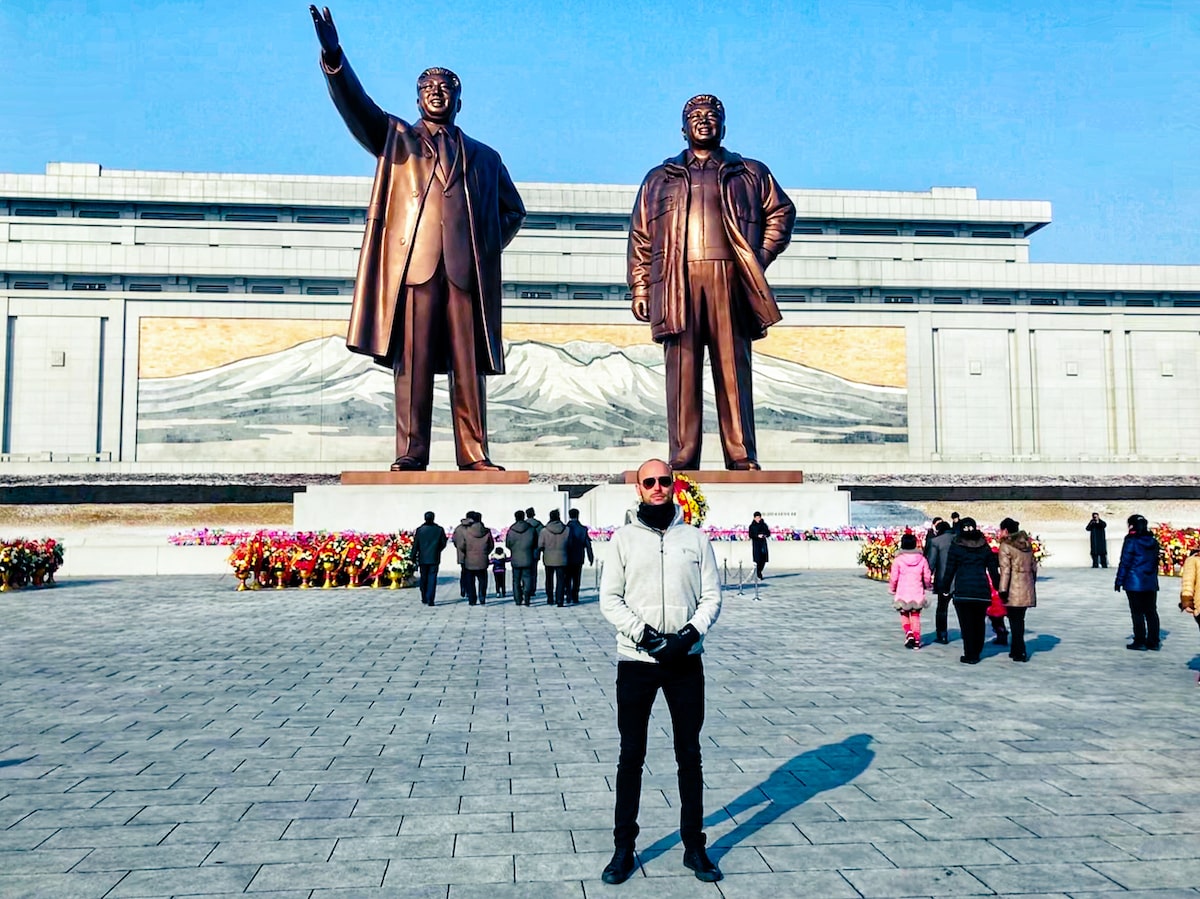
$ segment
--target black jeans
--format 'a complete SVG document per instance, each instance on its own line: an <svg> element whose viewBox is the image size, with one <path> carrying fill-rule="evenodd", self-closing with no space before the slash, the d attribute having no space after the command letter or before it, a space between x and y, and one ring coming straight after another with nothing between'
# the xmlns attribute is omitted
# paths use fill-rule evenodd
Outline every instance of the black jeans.
<svg viewBox="0 0 1200 899"><path fill-rule="evenodd" d="M963 647L963 655L969 659L978 659L981 655L985 639L985 625L989 600L963 600L955 599L954 604L962 635Z"/></svg>
<svg viewBox="0 0 1200 899"><path fill-rule="evenodd" d="M1156 607L1157 591L1140 591L1126 590L1131 614L1133 633L1133 643L1150 647L1158 647L1160 640L1160 622Z"/></svg>
<svg viewBox="0 0 1200 899"><path fill-rule="evenodd" d="M513 588L514 602L518 604L528 604L534 587L534 569L530 567L513 567Z"/></svg>
<svg viewBox="0 0 1200 899"><path fill-rule="evenodd" d="M628 660L619 661L616 685L617 721L620 738L620 749L616 780L614 843L617 848L634 848L639 831L637 822L650 715L657 693L662 689L671 717L680 799L680 836L685 849L705 847L706 839L703 829L703 790L700 738L704 717L704 672L700 655L690 655L670 665Z"/></svg>
<svg viewBox="0 0 1200 899"><path fill-rule="evenodd" d="M1026 607L1008 607L1007 612L1010 634L1010 657L1019 658L1027 654L1024 640Z"/></svg>
<svg viewBox="0 0 1200 899"><path fill-rule="evenodd" d="M1107 560L1107 553L1099 553L1093 552L1091 555L1093 568L1101 567L1106 568L1108 567Z"/></svg>
<svg viewBox="0 0 1200 899"><path fill-rule="evenodd" d="M478 602L485 603L487 592L487 569L471 570L463 568L466 575L466 593L469 604L473 606Z"/></svg>
<svg viewBox="0 0 1200 899"><path fill-rule="evenodd" d="M493 575L495 583L495 591L498 596L506 596L506 572L503 570L493 571Z"/></svg>
<svg viewBox="0 0 1200 899"><path fill-rule="evenodd" d="M583 563L578 564L568 563L565 569L566 575L566 602L576 605L579 601Z"/></svg>
<svg viewBox="0 0 1200 899"><path fill-rule="evenodd" d="M935 615L935 630L938 635L948 635L948 611L951 601L951 596L947 593L938 593Z"/></svg>
<svg viewBox="0 0 1200 899"><path fill-rule="evenodd" d="M546 566L546 573L548 602L552 602L558 606L563 606L566 595L566 566Z"/></svg>
<svg viewBox="0 0 1200 899"><path fill-rule="evenodd" d="M433 606L436 592L439 564L419 564L419 586L422 603Z"/></svg>
<svg viewBox="0 0 1200 899"><path fill-rule="evenodd" d="M464 565L460 563L460 597L464 597L467 595L468 587L468 583L471 579L471 574L468 569Z"/></svg>

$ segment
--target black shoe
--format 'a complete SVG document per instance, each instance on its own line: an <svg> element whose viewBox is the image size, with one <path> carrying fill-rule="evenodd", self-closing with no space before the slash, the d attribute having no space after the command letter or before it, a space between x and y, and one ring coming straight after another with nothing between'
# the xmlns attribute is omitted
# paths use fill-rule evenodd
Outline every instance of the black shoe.
<svg viewBox="0 0 1200 899"><path fill-rule="evenodd" d="M975 665L979 663L980 659L977 657L969 657L964 655L959 658L960 663Z"/></svg>
<svg viewBox="0 0 1200 899"><path fill-rule="evenodd" d="M408 456L400 456L390 465L390 470L395 472L400 471L423 471L427 470L427 464L414 457Z"/></svg>
<svg viewBox="0 0 1200 899"><path fill-rule="evenodd" d="M1153 644L1147 644L1144 648L1150 651L1160 651L1161 646L1158 642Z"/></svg>
<svg viewBox="0 0 1200 899"><path fill-rule="evenodd" d="M997 634L991 642L995 645L1004 646L1008 646L1008 639L1007 634Z"/></svg>
<svg viewBox="0 0 1200 899"><path fill-rule="evenodd" d="M683 856L683 865L694 872L696 878L705 882L713 882L720 881L723 877L722 873L717 866L709 858L703 846L692 849L686 849Z"/></svg>
<svg viewBox="0 0 1200 899"><path fill-rule="evenodd" d="M949 638L947 632L939 632L936 637L936 642L940 644L949 644Z"/></svg>
<svg viewBox="0 0 1200 899"><path fill-rule="evenodd" d="M1027 653L1022 653L1018 655L1009 655L1013 662L1027 662L1029 657Z"/></svg>
<svg viewBox="0 0 1200 899"><path fill-rule="evenodd" d="M625 882L633 873L637 866L634 850L630 848L617 848L601 876L603 882L615 885Z"/></svg>
<svg viewBox="0 0 1200 899"><path fill-rule="evenodd" d="M1140 651L1144 651L1148 649L1147 645L1143 643L1136 641L1124 647L1128 650Z"/></svg>

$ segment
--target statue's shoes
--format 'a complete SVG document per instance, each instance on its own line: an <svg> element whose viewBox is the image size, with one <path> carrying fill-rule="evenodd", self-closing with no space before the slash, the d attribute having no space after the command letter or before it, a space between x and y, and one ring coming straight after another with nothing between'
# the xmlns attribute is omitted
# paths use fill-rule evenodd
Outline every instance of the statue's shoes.
<svg viewBox="0 0 1200 899"><path fill-rule="evenodd" d="M756 471L761 470L761 466L754 460L747 459L735 461L731 463L727 466L729 470L744 471L751 470Z"/></svg>
<svg viewBox="0 0 1200 899"><path fill-rule="evenodd" d="M390 466L390 471L426 471L427 465L412 457L406 456L400 456Z"/></svg>
<svg viewBox="0 0 1200 899"><path fill-rule="evenodd" d="M503 467L495 464L488 459L485 458L469 464L459 466L461 471L506 471Z"/></svg>

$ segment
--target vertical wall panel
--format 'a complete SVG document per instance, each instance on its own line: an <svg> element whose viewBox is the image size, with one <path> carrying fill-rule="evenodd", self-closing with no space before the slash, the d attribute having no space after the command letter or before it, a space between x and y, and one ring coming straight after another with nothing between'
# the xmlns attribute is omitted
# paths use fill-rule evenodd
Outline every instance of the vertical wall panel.
<svg viewBox="0 0 1200 899"><path fill-rule="evenodd" d="M1045 459L1077 458L1082 455L1101 459L1114 452L1108 389L1109 376L1104 334L1100 331L1039 330L1032 333L1034 390L1037 442L1036 451Z"/></svg>
<svg viewBox="0 0 1200 899"><path fill-rule="evenodd" d="M10 417L7 451L14 454L54 452L90 454L98 452L101 318L87 318L39 316L22 316L9 319L11 381L9 387Z"/></svg>
<svg viewBox="0 0 1200 899"><path fill-rule="evenodd" d="M1003 457L1013 453L1011 394L1012 368L1010 331L999 330L943 328L935 332L936 353L938 450L943 457L986 454Z"/></svg>
<svg viewBox="0 0 1200 899"><path fill-rule="evenodd" d="M1196 388L1200 381L1200 335L1193 331L1134 331L1126 335L1129 348L1132 401L1133 452L1140 457L1187 456L1194 458L1200 450L1200 415L1196 415L1194 399Z"/></svg>

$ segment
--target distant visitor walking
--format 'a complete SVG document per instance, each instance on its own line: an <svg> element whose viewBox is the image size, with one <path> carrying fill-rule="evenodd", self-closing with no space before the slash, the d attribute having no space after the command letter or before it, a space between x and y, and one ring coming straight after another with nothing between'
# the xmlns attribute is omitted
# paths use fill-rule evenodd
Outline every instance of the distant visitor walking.
<svg viewBox="0 0 1200 899"><path fill-rule="evenodd" d="M1143 515L1133 514L1127 520L1129 531L1124 539L1113 590L1126 592L1132 621L1133 640L1126 648L1132 650L1158 650L1160 646L1160 624L1157 608L1159 543L1149 531L1147 519Z"/></svg>
<svg viewBox="0 0 1200 899"><path fill-rule="evenodd" d="M1107 523L1100 516L1098 512L1093 512L1091 518L1085 528L1089 532L1090 544L1090 551L1093 568L1101 567L1108 568L1106 531Z"/></svg>
<svg viewBox="0 0 1200 899"><path fill-rule="evenodd" d="M893 597L893 606L900 614L905 646L910 649L921 649L921 612L928 604L927 592L933 587L933 578L928 564L922 552L918 549L915 535L907 533L901 537L900 549L892 564L889 576L889 590Z"/></svg>
<svg viewBox="0 0 1200 899"><path fill-rule="evenodd" d="M770 535L770 530L763 519L761 512L755 511L748 529L748 534L751 541L752 559L756 569L756 577L762 580L765 565L769 560L768 542Z"/></svg>

